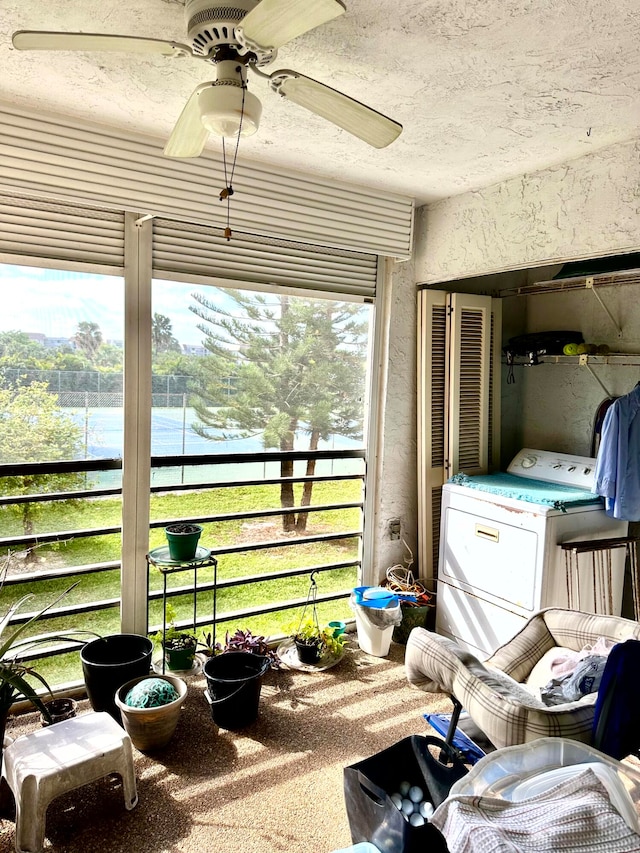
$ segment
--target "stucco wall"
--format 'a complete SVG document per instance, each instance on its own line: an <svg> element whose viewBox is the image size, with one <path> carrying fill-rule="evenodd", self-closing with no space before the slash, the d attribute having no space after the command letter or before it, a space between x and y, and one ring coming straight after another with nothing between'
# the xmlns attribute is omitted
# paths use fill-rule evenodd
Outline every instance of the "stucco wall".
<svg viewBox="0 0 640 853"><path fill-rule="evenodd" d="M369 473L375 472L376 482L372 559L372 565L365 567L367 576L373 584L382 580L388 567L402 562L407 552L402 541L403 538L415 556L417 535L416 411L416 290L413 266L410 262L400 263L389 262L389 273L382 302L376 309L384 312L385 338L381 354L379 393L379 416L376 460ZM401 540L391 540L389 536L389 521L394 518L401 519Z"/></svg>
<svg viewBox="0 0 640 853"><path fill-rule="evenodd" d="M574 259L588 258L631 251L640 246L640 139L609 147L568 163L445 200L420 210L416 224L415 272L417 283L429 283Z"/></svg>

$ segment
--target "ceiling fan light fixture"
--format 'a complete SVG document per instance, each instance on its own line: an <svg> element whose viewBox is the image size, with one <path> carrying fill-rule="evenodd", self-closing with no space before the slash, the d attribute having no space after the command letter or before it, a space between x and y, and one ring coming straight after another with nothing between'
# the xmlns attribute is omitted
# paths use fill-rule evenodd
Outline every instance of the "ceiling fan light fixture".
<svg viewBox="0 0 640 853"><path fill-rule="evenodd" d="M253 94L239 86L233 85L220 84L208 87L199 94L199 107L201 120L204 127L212 133L224 137L250 136L258 130L261 116L262 108L260 100Z"/></svg>

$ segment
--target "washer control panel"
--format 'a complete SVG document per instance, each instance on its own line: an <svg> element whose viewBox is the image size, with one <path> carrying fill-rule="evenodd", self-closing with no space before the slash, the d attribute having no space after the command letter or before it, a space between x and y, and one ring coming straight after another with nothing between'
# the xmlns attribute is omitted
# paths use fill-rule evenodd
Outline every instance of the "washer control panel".
<svg viewBox="0 0 640 853"><path fill-rule="evenodd" d="M519 476L559 484L590 491L593 485L596 459L595 458L576 456L548 451L523 448L513 459L507 469L508 473Z"/></svg>

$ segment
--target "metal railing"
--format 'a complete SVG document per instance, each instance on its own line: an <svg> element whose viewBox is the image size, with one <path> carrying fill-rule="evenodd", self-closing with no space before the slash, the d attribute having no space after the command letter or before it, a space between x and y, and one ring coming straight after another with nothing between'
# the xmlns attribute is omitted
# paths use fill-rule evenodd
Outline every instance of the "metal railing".
<svg viewBox="0 0 640 853"><path fill-rule="evenodd" d="M289 567L234 576L222 575L215 584L217 593L299 578L314 571L325 573L343 569L359 570L363 523L363 498L365 478L365 450L349 450L277 452L153 457L151 461L152 477L165 481L151 485L150 496L185 495L185 516L152 519L149 533L179 519L224 528L227 524L262 519L270 521L301 513L309 517L309 535L232 540L211 548L221 567L232 554L277 552L290 555L296 548L335 543L356 543L358 554L305 565L303 552L299 562L289 559ZM29 479L66 474L81 474L98 479L88 488L64 491L13 494L0 496L0 533L8 533L2 529L2 511L30 508L33 512L47 504L54 517L57 508L121 496L121 486L103 485L99 478L116 473L123 467L120 458L71 462L10 464L0 465L0 494L8 477ZM345 500L336 500L303 506L266 506L234 511L216 511L215 495L231 489L252 489L268 486L338 483L350 481L359 483L358 496ZM42 569L27 563L19 573L9 569L3 583L1 613L25 591L47 590L82 578L121 571L120 559L107 559ZM121 524L77 526L0 536L0 555L40 553L40 549L56 546L62 547L98 537L118 537L122 531ZM63 627L75 627L83 615L107 613L120 608L120 595L111 594L88 601L62 603L40 617ZM304 595L281 600L269 600L216 614L216 623L227 623L305 606ZM347 529L338 528L314 531L313 518L334 518L348 510L358 510L359 523ZM313 461L321 470L317 474L295 473L286 477L279 476L278 466L285 462L304 464ZM210 513L189 512L188 493L211 494L213 506ZM25 659L62 655L79 648L81 643L66 642L47 650L24 655ZM319 603L348 598L350 587L318 594ZM173 585L166 594L177 601L191 592L193 585ZM213 591L214 581L206 578L197 584L197 595L206 596ZM149 588L148 610L163 597L161 588ZM39 611L29 610L15 615L10 623L23 624ZM233 470L233 478L216 479L215 472ZM211 623L211 615L197 618L198 627ZM246 479L238 477L243 469L249 469ZM255 476L256 465L260 467L262 476ZM148 633L160 626L147 625Z"/></svg>

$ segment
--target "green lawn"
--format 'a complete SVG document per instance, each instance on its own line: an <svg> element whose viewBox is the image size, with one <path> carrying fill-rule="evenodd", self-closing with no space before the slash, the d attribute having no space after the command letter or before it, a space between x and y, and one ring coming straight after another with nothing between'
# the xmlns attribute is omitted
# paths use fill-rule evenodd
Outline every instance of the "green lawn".
<svg viewBox="0 0 640 853"><path fill-rule="evenodd" d="M305 542L304 537L281 536L279 518L262 517L204 524L201 543L216 553L216 548L266 541L293 542L297 544L219 556L218 581L329 563L357 560L360 546L358 538L316 543ZM276 508L280 506L278 486L237 486L190 493L152 495L151 518L156 521ZM119 498L99 498L62 503L43 504L36 520L36 533L99 528L120 525L121 507ZM32 572L120 560L120 534L71 539L67 542L40 546L35 551L35 563L22 567ZM217 615L294 599L305 599L310 579L306 576L270 580L218 590ZM81 604L120 598L120 573L118 569L81 576L79 584L64 598L64 605ZM32 633L73 628L90 630L102 635L119 632L119 608L66 617L37 622ZM38 609L69 587L69 578L50 577L37 582L6 586L0 593L0 607L3 611L25 593L35 596L25 607L30 611ZM300 617L300 610L288 610L217 624L217 638L222 639L226 630L242 627L267 636L287 634ZM361 529L361 512L357 510L328 510L308 515L307 535ZM314 505L359 501L362 486L358 480L316 483L313 492ZM52 684L81 678L78 653L41 661L38 668ZM351 589L357 582L356 567L331 570L317 576L320 593ZM15 510L0 508L0 536L21 536L23 526ZM346 599L319 606L322 619L344 619L353 616ZM192 620L193 609L191 594L173 598L178 620ZM198 619L212 621L212 593L199 593L197 605ZM193 586L192 572L170 574L168 587ZM149 618L150 629L162 622L161 603L151 604ZM150 530L149 549L166 544L162 528ZM162 575L152 567L150 577L151 590L162 589ZM204 568L197 573L199 582L213 581L213 568Z"/></svg>

